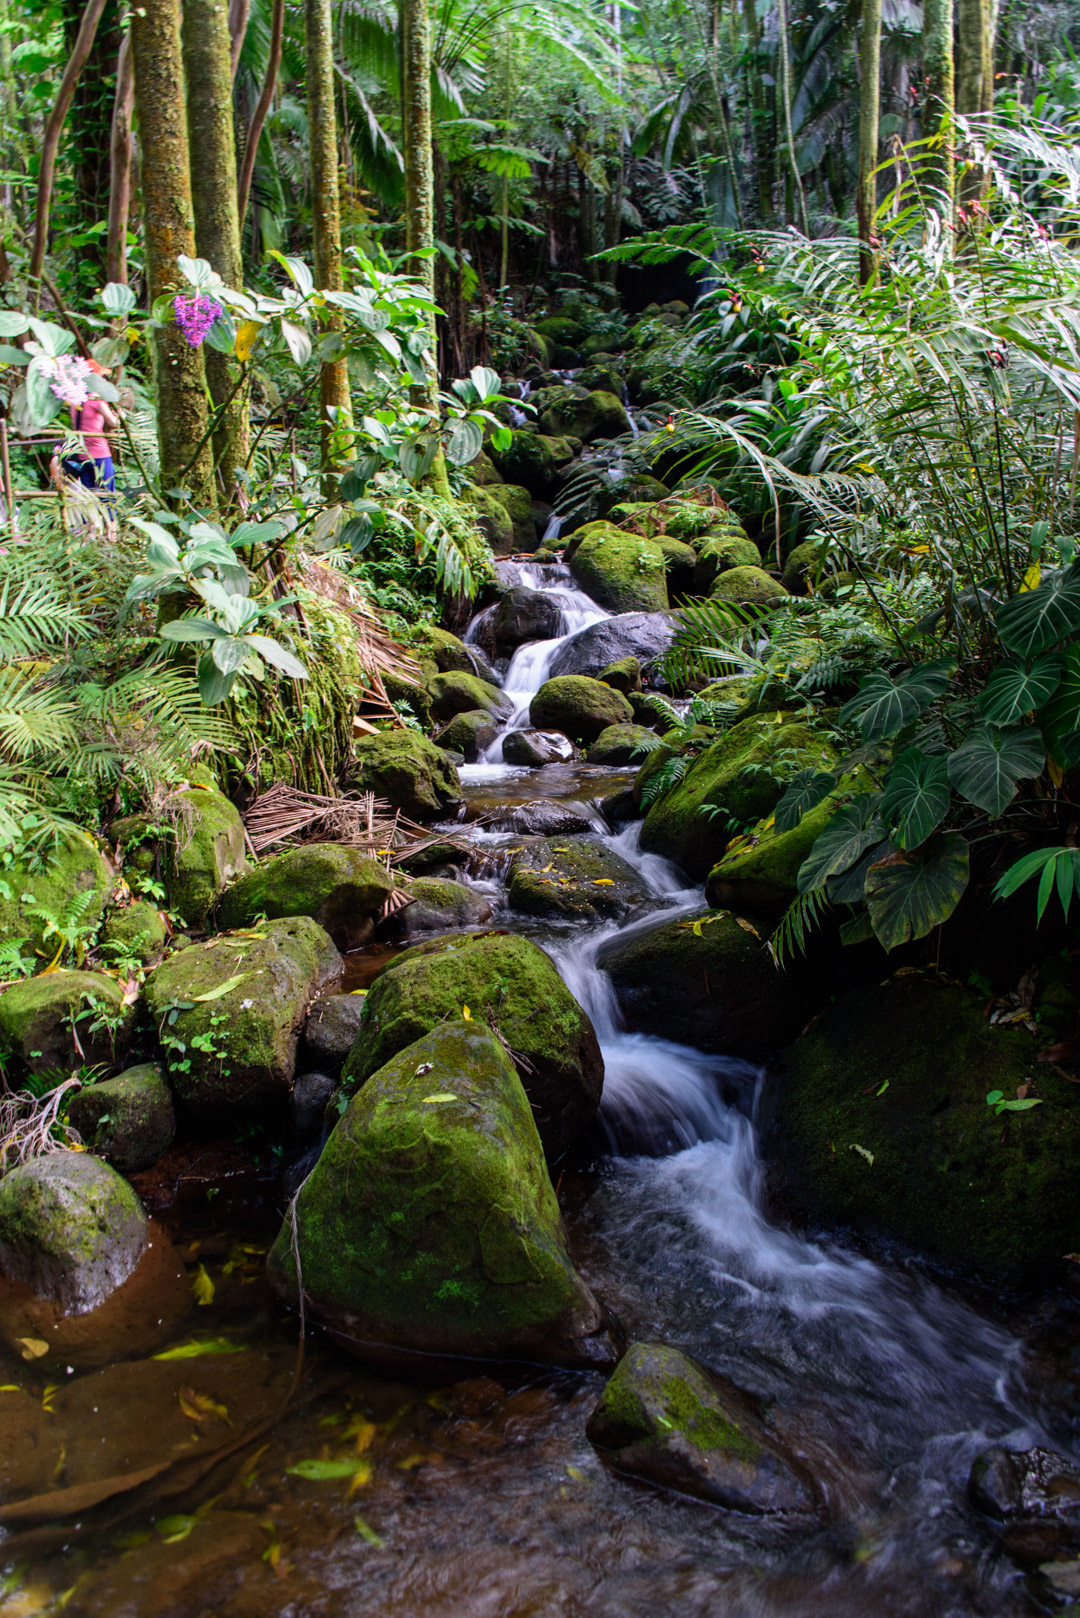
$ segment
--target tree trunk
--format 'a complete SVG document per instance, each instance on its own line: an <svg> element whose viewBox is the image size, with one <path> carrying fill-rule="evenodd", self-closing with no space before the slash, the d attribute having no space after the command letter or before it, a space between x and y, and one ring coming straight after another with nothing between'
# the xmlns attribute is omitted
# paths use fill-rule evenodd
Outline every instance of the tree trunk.
<svg viewBox="0 0 1080 1618"><path fill-rule="evenodd" d="M234 80L237 72L250 14L250 0L229 0L228 23L231 45L230 51L231 71L230 77Z"/></svg>
<svg viewBox="0 0 1080 1618"><path fill-rule="evenodd" d="M109 192L110 134L118 57L123 37L117 0L107 0L91 49L75 89L64 138L64 156L71 165L77 218L73 221L80 234L99 225ZM100 275L105 271L107 238L94 234L78 249L83 277ZM76 27L81 14L81 0L65 0L64 8Z"/></svg>
<svg viewBox="0 0 1080 1618"><path fill-rule="evenodd" d="M304 0L314 272L317 290L341 290L343 286L336 109L334 91L333 42L331 0ZM352 411L347 363L344 357L323 362L320 379L320 431L324 471L341 464L352 443ZM329 334L343 329L341 312L332 310L323 325Z"/></svg>
<svg viewBox="0 0 1080 1618"><path fill-rule="evenodd" d="M112 282L127 283L127 239L132 187L132 117L134 105L134 83L129 35L124 33L117 60L115 97L110 135L110 171L105 280Z"/></svg>
<svg viewBox="0 0 1080 1618"><path fill-rule="evenodd" d="M862 285L867 285L875 274L876 255L872 242L877 191L876 167L878 160L880 109L880 76L881 0L863 0L860 39L860 102L859 157L856 203L858 234L862 244L859 260L859 278Z"/></svg>
<svg viewBox="0 0 1080 1618"><path fill-rule="evenodd" d="M956 91L957 110L964 116L973 116L993 109L993 33L994 15L993 0L957 0L956 10L957 26Z"/></svg>
<svg viewBox="0 0 1080 1618"><path fill-rule="evenodd" d="M33 286L40 281L46 251L52 191L60 136L81 74L92 49L98 26L108 0L87 0L73 48L62 76L55 101L45 126L41 146L35 225L28 276L36 305L39 290Z"/></svg>
<svg viewBox="0 0 1080 1618"><path fill-rule="evenodd" d="M180 255L196 256L178 0L144 0L133 10L130 31L140 141L143 229L150 302L183 288L176 261ZM190 489L197 504L215 507L212 456L207 434L208 418L203 350L190 347L172 319L155 332L155 379L162 488L167 491L180 484Z"/></svg>
<svg viewBox="0 0 1080 1618"><path fill-rule="evenodd" d="M248 207L252 178L262 131L275 94L281 59L284 15L284 0L274 0L271 18L271 34L265 81L245 136L243 160L238 185L238 221L241 239Z"/></svg>
<svg viewBox="0 0 1080 1618"><path fill-rule="evenodd" d="M197 254L206 259L229 287L240 289L244 280L237 206L236 150L233 117L231 47L227 0L183 0L183 45L191 158L191 178ZM228 507L235 498L238 471L247 463L248 404L246 387L236 391L238 364L216 349L205 349L206 379L216 414L213 437L214 457L223 507Z"/></svg>
<svg viewBox="0 0 1080 1618"><path fill-rule="evenodd" d="M804 193L796 155L792 122L791 104L792 100L788 30L788 16L786 0L778 0L778 28L781 75L781 94L785 124L786 142L793 193L793 200L797 202L800 222L804 233L808 238L810 233ZM789 218L793 209L787 208Z"/></svg>
<svg viewBox="0 0 1080 1618"><path fill-rule="evenodd" d="M923 56L927 85L927 92L923 121L923 137L938 136L941 145L932 152L927 165L927 182L944 196L944 217L951 222L955 179L954 141L955 89L954 54L954 0L924 0L923 37Z"/></svg>
<svg viewBox="0 0 1080 1618"><path fill-rule="evenodd" d="M750 136L758 198L759 223L768 223L772 217L771 165L766 156L768 111L766 106L758 58L759 32L755 0L742 0L744 25L747 38L750 89L748 105Z"/></svg>
<svg viewBox="0 0 1080 1618"><path fill-rule="evenodd" d="M434 184L431 97L432 48L429 0L401 0L402 76L402 109L406 242L410 274L434 295ZM422 403L432 414L434 427L438 427L440 419L438 376L435 363L437 336L434 315L429 320L430 365ZM429 475L432 486L438 493L450 498L445 461L440 449Z"/></svg>

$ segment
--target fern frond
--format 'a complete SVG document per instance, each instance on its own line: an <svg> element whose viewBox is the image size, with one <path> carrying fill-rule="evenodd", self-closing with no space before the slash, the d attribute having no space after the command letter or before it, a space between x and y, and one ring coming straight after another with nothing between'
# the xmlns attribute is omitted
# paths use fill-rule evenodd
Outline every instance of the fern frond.
<svg viewBox="0 0 1080 1618"><path fill-rule="evenodd" d="M0 664L37 657L65 642L67 638L84 639L90 634L90 626L77 606L65 599L52 584L25 582L5 578L0 586Z"/></svg>

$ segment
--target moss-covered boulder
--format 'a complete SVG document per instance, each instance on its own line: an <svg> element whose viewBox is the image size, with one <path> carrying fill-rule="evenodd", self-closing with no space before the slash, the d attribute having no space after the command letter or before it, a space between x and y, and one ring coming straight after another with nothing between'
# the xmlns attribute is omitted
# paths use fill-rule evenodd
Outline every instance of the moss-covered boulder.
<svg viewBox="0 0 1080 1618"><path fill-rule="evenodd" d="M791 594L803 596L808 593L808 581L813 581L822 565L825 547L819 538L796 546L786 555L782 577L784 586Z"/></svg>
<svg viewBox="0 0 1080 1618"><path fill-rule="evenodd" d="M534 728L560 730L574 741L588 743L596 740L608 726L631 723L633 714L629 702L619 691L586 676L568 675L546 681L538 690L530 705L530 723Z"/></svg>
<svg viewBox="0 0 1080 1618"><path fill-rule="evenodd" d="M797 872L809 854L816 838L846 794L849 783L846 779L836 791L803 816L797 825L786 832L778 833L769 816L732 841L707 877L705 891L709 903L720 908L732 908L758 915L771 916L781 913L797 895Z"/></svg>
<svg viewBox="0 0 1080 1618"><path fill-rule="evenodd" d="M578 756L578 750L568 737L557 731L549 730L526 729L508 733L503 742L503 760L508 763L533 767L541 767L549 763L566 763Z"/></svg>
<svg viewBox="0 0 1080 1618"><path fill-rule="evenodd" d="M450 672L434 676L429 685L433 715L445 723L461 713L484 709L496 721L508 719L513 711L513 703L500 689L474 675L460 672Z"/></svg>
<svg viewBox="0 0 1080 1618"><path fill-rule="evenodd" d="M563 840L546 838L532 840L514 857L507 892L511 908L519 913L544 918L572 920L612 919L620 921L647 910L650 898L636 870L611 849L592 839L574 837Z"/></svg>
<svg viewBox="0 0 1080 1618"><path fill-rule="evenodd" d="M700 594L710 593L719 575L741 568L761 569L761 554L753 541L741 534L733 535L726 532L720 535L706 535L700 543L694 570L694 590Z"/></svg>
<svg viewBox="0 0 1080 1618"><path fill-rule="evenodd" d="M129 904L110 908L106 914L99 937L101 948L110 966L134 960L144 965L154 965L162 958L168 941L168 930L161 913L152 902L144 899L133 899Z"/></svg>
<svg viewBox="0 0 1080 1618"><path fill-rule="evenodd" d="M218 921L226 929L247 928L264 916L271 920L306 915L316 921L342 951L357 948L368 942L377 919L395 884L388 870L379 861L346 844L314 843L286 850L250 869L225 892L218 908Z"/></svg>
<svg viewBox="0 0 1080 1618"><path fill-rule="evenodd" d="M973 1266L985 1273L1033 1284L1061 1267L1063 1256L1080 1247L1080 1206L1076 1194L1080 1164L1080 1092L1048 1064L1036 1064L1039 1043L1023 1029L989 1026L980 996L929 976L904 975L835 1000L788 1051L770 1159L787 1197L814 1219L854 1226L861 1234L896 1239L947 1265ZM1009 1102L1029 1083L1040 1106L999 1115L985 1098L997 1090Z"/></svg>
<svg viewBox="0 0 1080 1618"><path fill-rule="evenodd" d="M788 592L781 583L773 578L759 566L744 566L740 565L719 573L709 593L713 599L747 605L764 605L787 598Z"/></svg>
<svg viewBox="0 0 1080 1618"><path fill-rule="evenodd" d="M609 477L600 488L598 494L599 515L619 522L615 509L628 503L644 505L654 503L666 497L669 491L666 485L654 476L628 471L621 477L613 480Z"/></svg>
<svg viewBox="0 0 1080 1618"><path fill-rule="evenodd" d="M296 1200L296 1236L307 1308L355 1352L399 1363L402 1355L523 1358L567 1365L603 1364L612 1358L602 1310L574 1269L526 1094L502 1043L485 1027L457 1016L395 1053L352 1100ZM274 1288L294 1303L298 1294L292 1220L288 1218L267 1260Z"/></svg>
<svg viewBox="0 0 1080 1618"><path fill-rule="evenodd" d="M223 934L176 952L158 967L147 985L147 1000L163 1040L170 1081L179 1102L199 1110L249 1110L263 1103L286 1102L294 1075L298 1037L313 998L336 986L342 970L341 956L326 932L308 916L267 921L257 929L234 935Z"/></svg>
<svg viewBox="0 0 1080 1618"><path fill-rule="evenodd" d="M575 579L593 599L613 613L656 612L667 609L666 558L657 542L621 530L605 522L588 523L574 538L579 541L572 557L571 566Z"/></svg>
<svg viewBox="0 0 1080 1618"><path fill-rule="evenodd" d="M192 786L174 795L173 806L177 812L174 846L166 861L165 877L170 907L178 913L189 928L202 929L224 888L245 870L247 859L243 825L236 807L219 791Z"/></svg>
<svg viewBox="0 0 1080 1618"><path fill-rule="evenodd" d="M489 493L506 509L512 528L512 551L533 553L538 548L539 540L533 510L533 498L528 488L512 482L491 486Z"/></svg>
<svg viewBox="0 0 1080 1618"><path fill-rule="evenodd" d="M488 711L483 708L458 714L438 731L433 739L435 746L446 752L457 755L466 762L475 762L493 742L498 732L496 722Z"/></svg>
<svg viewBox="0 0 1080 1618"><path fill-rule="evenodd" d="M381 936L412 939L428 934L481 926L492 919L491 899L477 889L456 881L431 877L415 879L407 890L410 903L393 913L383 924Z"/></svg>
<svg viewBox="0 0 1080 1618"><path fill-rule="evenodd" d="M593 391L567 389L563 397L552 402L540 417L540 431L553 437L568 435L586 442L617 437L630 431L629 417L621 400L615 393L601 390Z"/></svg>
<svg viewBox="0 0 1080 1618"><path fill-rule="evenodd" d="M497 490L501 485L474 489L469 496L475 515L476 524L494 554L498 556L508 556L521 548L516 541L514 526L507 503L497 497Z"/></svg>
<svg viewBox="0 0 1080 1618"><path fill-rule="evenodd" d="M486 450L481 450L466 467L467 474L471 482L478 487L488 487L492 485L496 485L502 481L501 475Z"/></svg>
<svg viewBox="0 0 1080 1618"><path fill-rule="evenodd" d="M586 393L599 392L613 395L621 401L624 384L623 375L611 356L606 356L602 352L594 358L592 363L582 368L577 379L578 384Z"/></svg>
<svg viewBox="0 0 1080 1618"><path fill-rule="evenodd" d="M642 830L642 847L672 859L692 876L703 876L720 856L738 828L768 815L784 791L784 778L799 768L829 769L836 757L829 745L804 722L783 716L780 724L775 714L755 714L739 722L699 755L678 784L650 807ZM723 811L729 819L709 814L714 807ZM782 754L774 775L770 766Z"/></svg>
<svg viewBox="0 0 1080 1618"><path fill-rule="evenodd" d="M408 653L420 663L425 681L430 681L436 674L455 672L478 674L476 649L468 645L457 636L434 624L422 622L411 626Z"/></svg>
<svg viewBox="0 0 1080 1618"><path fill-rule="evenodd" d="M356 767L353 783L362 790L373 792L414 821L434 820L461 799L461 788L457 772L444 753L426 738L411 730L393 730L360 739L355 745Z"/></svg>
<svg viewBox="0 0 1080 1618"><path fill-rule="evenodd" d="M800 700L784 682L764 676L735 676L712 683L698 694L706 702L719 704L731 712L727 722L733 724L754 714L775 713L784 710L806 709L806 702Z"/></svg>
<svg viewBox="0 0 1080 1618"><path fill-rule="evenodd" d="M93 934L116 881L111 868L90 838L74 831L38 853L23 856L0 872L0 941L25 941L35 952L46 953L44 934L50 920L67 925L76 920L88 936Z"/></svg>
<svg viewBox="0 0 1080 1618"><path fill-rule="evenodd" d="M574 448L568 437L538 433L529 428L513 429L510 446L503 450L492 450L493 458L508 483L526 488L532 496L543 499L550 498L557 490L557 472L574 458Z"/></svg>
<svg viewBox="0 0 1080 1618"><path fill-rule="evenodd" d="M664 557L667 586L669 598L674 602L694 593L697 556L693 548L684 542L668 536L658 536L653 542L659 547Z"/></svg>
<svg viewBox="0 0 1080 1618"><path fill-rule="evenodd" d="M429 940L404 952L383 969L369 990L360 1031L344 1068L344 1082L360 1086L399 1050L448 1017L459 1016L466 1005L476 1023L492 1022L506 1041L520 1070L547 1154L556 1157L592 1119L600 1102L603 1080L603 1060L591 1021L564 985L549 957L536 945L523 937L501 934L461 934Z"/></svg>
<svg viewBox="0 0 1080 1618"><path fill-rule="evenodd" d="M159 1066L148 1062L125 1070L115 1078L82 1088L68 1106L68 1118L91 1151L109 1161L120 1173L131 1174L153 1166L175 1136L175 1119L171 1093Z"/></svg>
<svg viewBox="0 0 1080 1618"><path fill-rule="evenodd" d="M756 1516L806 1517L815 1510L810 1485L772 1443L752 1411L750 1401L730 1385L721 1383L678 1349L658 1343L634 1343L619 1363L588 1423L588 1436L603 1458L620 1471L660 1486L703 1499L728 1510Z"/></svg>
<svg viewBox="0 0 1080 1618"><path fill-rule="evenodd" d="M775 966L763 938L730 913L706 910L665 923L624 943L616 939L599 960L610 977L627 1027L703 1050L754 1060L783 1046L799 1033L812 1009L802 972L794 965L783 971Z"/></svg>
<svg viewBox="0 0 1080 1618"><path fill-rule="evenodd" d="M149 1229L146 1215L134 1191L115 1170L91 1154L59 1151L16 1167L0 1179L0 1278L17 1287L24 1287L63 1314L84 1314L100 1306L130 1277L146 1250Z"/></svg>
<svg viewBox="0 0 1080 1618"><path fill-rule="evenodd" d="M129 1045L134 1016L134 1004L124 1005L124 992L115 978L97 972L59 970L13 984L0 995L0 1053L19 1071L39 1073L72 1070L86 1064L113 1064Z"/></svg>
<svg viewBox="0 0 1080 1618"><path fill-rule="evenodd" d="M635 723L623 723L607 727L591 745L586 754L586 761L591 764L604 764L616 766L626 766L641 762L645 755L645 750L654 747L656 739L654 732Z"/></svg>
<svg viewBox="0 0 1080 1618"><path fill-rule="evenodd" d="M628 656L611 663L599 672L598 679L629 697L632 693L641 691L642 681L642 670L640 661L636 657Z"/></svg>
<svg viewBox="0 0 1080 1618"><path fill-rule="evenodd" d="M578 321L567 315L551 315L536 323L535 330L555 345L577 349L586 341L586 330Z"/></svg>

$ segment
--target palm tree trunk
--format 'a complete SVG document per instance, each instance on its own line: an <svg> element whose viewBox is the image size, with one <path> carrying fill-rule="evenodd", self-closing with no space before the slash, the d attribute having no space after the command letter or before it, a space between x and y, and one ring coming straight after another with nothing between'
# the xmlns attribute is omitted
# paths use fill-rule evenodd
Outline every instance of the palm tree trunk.
<svg viewBox="0 0 1080 1618"><path fill-rule="evenodd" d="M331 0L305 0L306 64L315 283L319 290L341 290L343 286L336 106L334 95L333 45ZM352 444L352 409L347 363L344 357L323 362L320 379L320 429L324 468L328 470L342 463ZM342 314L334 309L323 324L330 333L342 329Z"/></svg>
<svg viewBox="0 0 1080 1618"><path fill-rule="evenodd" d="M934 152L927 166L928 182L945 196L945 218L951 221L955 179L954 139L955 91L954 47L954 0L924 0L923 33L923 55L927 86L927 93L923 122L923 137L938 136L941 144Z"/></svg>
<svg viewBox="0 0 1080 1618"><path fill-rule="evenodd" d="M126 253L132 182L132 118L134 106L134 83L129 35L125 33L122 39L117 60L115 96L110 137L110 177L106 256L106 281L127 283Z"/></svg>
<svg viewBox="0 0 1080 1618"><path fill-rule="evenodd" d="M178 0L143 0L132 12L130 32L141 155L142 219L150 303L183 288L177 264L179 255L196 256ZM213 509L215 501L212 455L207 435L208 417L203 349L189 346L176 323L170 319L155 332L155 383L162 486L166 491L183 483L198 504Z"/></svg>
<svg viewBox="0 0 1080 1618"><path fill-rule="evenodd" d="M881 0L863 0L860 39L860 102L859 157L856 203L858 234L862 244L859 261L859 278L863 285L868 284L874 276L876 257L872 242L877 193L876 169L878 158L880 112L880 80Z"/></svg>
<svg viewBox="0 0 1080 1618"><path fill-rule="evenodd" d="M401 0L403 150L406 238L410 274L434 296L434 186L431 97L432 48L429 0ZM434 315L429 320L430 360L422 404L432 413L434 425L439 423L438 377L436 368L437 338ZM450 499L445 461L440 449L429 475L434 490Z"/></svg>
<svg viewBox="0 0 1080 1618"><path fill-rule="evenodd" d="M242 288L243 268L237 206L236 151L233 117L231 41L227 0L183 0L183 46L186 82L196 249L231 288ZM235 499L238 471L246 464L248 435L248 401L245 387L234 393L237 379L237 363L218 350L207 348L205 355L206 377L216 416L213 438L217 474L225 508Z"/></svg>

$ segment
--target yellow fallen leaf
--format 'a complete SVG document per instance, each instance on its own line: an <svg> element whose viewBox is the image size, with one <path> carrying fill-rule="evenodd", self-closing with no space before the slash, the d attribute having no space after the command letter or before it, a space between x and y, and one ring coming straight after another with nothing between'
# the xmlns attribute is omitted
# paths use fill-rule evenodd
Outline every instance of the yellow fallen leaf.
<svg viewBox="0 0 1080 1618"><path fill-rule="evenodd" d="M759 939L761 935L755 927L746 919L739 917L735 917L737 923L740 927Z"/></svg>
<svg viewBox="0 0 1080 1618"><path fill-rule="evenodd" d="M861 1145L853 1143L850 1148L861 1156L872 1166L875 1160L874 1155L867 1149Z"/></svg>
<svg viewBox="0 0 1080 1618"><path fill-rule="evenodd" d="M199 1393L190 1387L184 1387L178 1392L179 1407L188 1418L200 1423L209 1419L215 1417L230 1425L227 1408L208 1395Z"/></svg>
<svg viewBox="0 0 1080 1618"><path fill-rule="evenodd" d="M540 874L545 874L549 872L553 869L553 862L542 868Z"/></svg>
<svg viewBox="0 0 1080 1618"><path fill-rule="evenodd" d="M472 1020L472 1014L470 1009L466 1003L462 1008L462 1015L465 1020Z"/></svg>
<svg viewBox="0 0 1080 1618"><path fill-rule="evenodd" d="M377 1425L371 1422L363 1422L358 1425L355 1435L355 1447L358 1453L363 1453L369 1448L377 1433Z"/></svg>
<svg viewBox="0 0 1080 1618"><path fill-rule="evenodd" d="M48 1353L49 1347L48 1343L44 1340L28 1337L14 1339L20 1349L21 1357L28 1362L37 1359Z"/></svg>
<svg viewBox="0 0 1080 1618"><path fill-rule="evenodd" d="M212 1303L215 1295L215 1287L204 1266L200 1264L193 1279L191 1289L196 1302L199 1306L207 1306Z"/></svg>
<svg viewBox="0 0 1080 1618"><path fill-rule="evenodd" d="M261 331L261 322L249 320L241 323L237 331L234 346L236 356L241 362L245 362L250 358L256 341Z"/></svg>
<svg viewBox="0 0 1080 1618"><path fill-rule="evenodd" d="M593 885L614 885L614 879L608 878L603 878L599 879L593 879Z"/></svg>
<svg viewBox="0 0 1080 1618"><path fill-rule="evenodd" d="M359 1489L365 1487L370 1483L374 1470L374 1464L370 1458L364 1457L358 1465L351 1479L347 1493L349 1497Z"/></svg>
<svg viewBox="0 0 1080 1618"><path fill-rule="evenodd" d="M1036 562L1029 566L1024 574L1019 593L1024 593L1032 591L1038 587L1041 581L1041 565Z"/></svg>
<svg viewBox="0 0 1080 1618"><path fill-rule="evenodd" d="M437 1093L421 1098L422 1104L433 1104L444 1103L456 1100L457 1096L454 1093L446 1092Z"/></svg>

